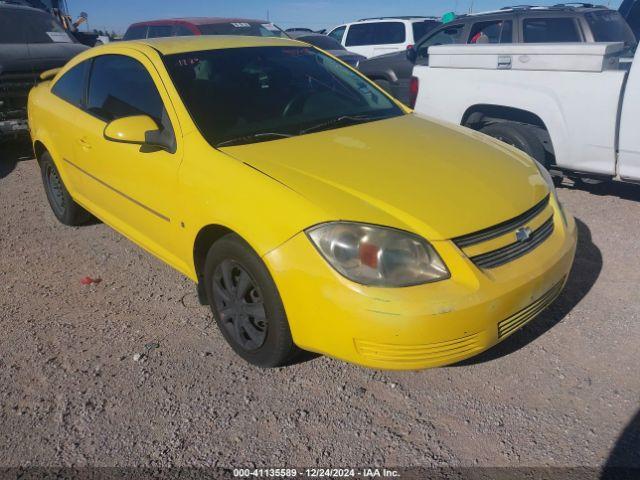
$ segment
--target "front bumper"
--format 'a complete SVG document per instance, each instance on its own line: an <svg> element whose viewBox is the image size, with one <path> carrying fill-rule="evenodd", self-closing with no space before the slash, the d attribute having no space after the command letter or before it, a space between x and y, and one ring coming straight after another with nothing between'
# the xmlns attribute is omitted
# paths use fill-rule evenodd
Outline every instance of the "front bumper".
<svg viewBox="0 0 640 480"><path fill-rule="evenodd" d="M451 278L440 282L405 288L382 288L359 285L347 280L334 271L318 253L304 233L299 234L264 257L278 287L286 310L294 342L301 348L369 367L385 369L422 369L454 363L478 354L505 339L531 320L560 295L573 263L577 240L576 222L569 216L566 228L556 209L554 220L557 227L552 236L530 253L498 268L482 270L476 266L450 241L431 242L452 272Z"/></svg>
<svg viewBox="0 0 640 480"><path fill-rule="evenodd" d="M20 137L28 135L29 131L27 120L26 118L15 118L17 119L5 120L0 120L0 139L7 138L7 137L11 138L20 136Z"/></svg>

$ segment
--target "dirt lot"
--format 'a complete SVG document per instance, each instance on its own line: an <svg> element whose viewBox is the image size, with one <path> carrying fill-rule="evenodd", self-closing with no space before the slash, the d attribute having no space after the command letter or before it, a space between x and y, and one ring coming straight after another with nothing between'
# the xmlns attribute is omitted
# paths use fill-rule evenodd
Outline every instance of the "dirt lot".
<svg viewBox="0 0 640 480"><path fill-rule="evenodd" d="M3 147L0 169L0 466L303 466L567 466L640 465L640 292L640 187L622 186L559 189L564 204L579 219L580 239L575 267L565 293L548 311L502 345L462 365L426 371L394 373L368 370L320 356L290 368L266 371L250 367L233 354L213 324L209 309L197 305L194 285L101 223L73 229L58 224L47 207L35 160L15 161L23 152ZM98 285L85 286L79 281L86 276L102 278ZM157 341L144 362L132 358Z"/></svg>

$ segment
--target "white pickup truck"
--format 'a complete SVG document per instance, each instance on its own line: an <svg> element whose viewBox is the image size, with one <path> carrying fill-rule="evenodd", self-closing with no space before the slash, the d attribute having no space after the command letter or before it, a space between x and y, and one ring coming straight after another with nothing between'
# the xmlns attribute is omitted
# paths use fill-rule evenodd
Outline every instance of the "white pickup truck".
<svg viewBox="0 0 640 480"><path fill-rule="evenodd" d="M416 112L477 130L520 148L555 172L576 178L640 181L640 60L633 62L623 55L623 44L597 43L593 44L523 44L438 46L429 48L429 65L416 65L413 72L412 88Z"/></svg>

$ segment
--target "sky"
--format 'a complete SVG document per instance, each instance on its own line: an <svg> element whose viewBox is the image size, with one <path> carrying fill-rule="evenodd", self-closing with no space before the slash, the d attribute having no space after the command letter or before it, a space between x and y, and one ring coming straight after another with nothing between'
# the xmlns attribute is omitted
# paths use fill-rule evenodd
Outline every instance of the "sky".
<svg viewBox="0 0 640 480"><path fill-rule="evenodd" d="M89 28L124 33L128 25L137 21L175 17L194 16L215 16L269 19L283 28L298 27L306 27L315 29L328 28L364 17L403 15L433 15L440 16L447 12L467 13L472 3L474 12L497 9L504 6L525 3L519 0L508 1L504 0L105 0L66 0L72 15L76 17L83 11L89 13ZM622 0L592 0L592 3L604 4L617 9ZM558 4L561 0L550 1L540 0L534 4L545 5Z"/></svg>

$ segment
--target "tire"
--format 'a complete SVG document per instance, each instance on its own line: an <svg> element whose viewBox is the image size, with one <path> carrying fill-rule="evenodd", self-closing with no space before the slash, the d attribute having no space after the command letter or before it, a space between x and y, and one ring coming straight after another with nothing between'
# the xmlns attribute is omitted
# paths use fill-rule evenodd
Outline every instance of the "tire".
<svg viewBox="0 0 640 480"><path fill-rule="evenodd" d="M204 271L204 278L207 297L217 324L225 339L237 354L251 364L264 368L278 367L290 364L297 358L301 351L293 342L285 310L276 286L263 262L247 243L235 234L229 234L214 243L206 257Z"/></svg>
<svg viewBox="0 0 640 480"><path fill-rule="evenodd" d="M61 176L49 153L46 152L41 155L40 162L41 174L46 196L52 211L58 220L63 224L69 226L78 226L83 224L91 219L91 215L73 200L62 180Z"/></svg>
<svg viewBox="0 0 640 480"><path fill-rule="evenodd" d="M492 124L480 129L480 132L490 136L517 148L530 156L546 167L548 167L546 159L545 149L542 143L530 127L520 124L512 122L501 122Z"/></svg>

